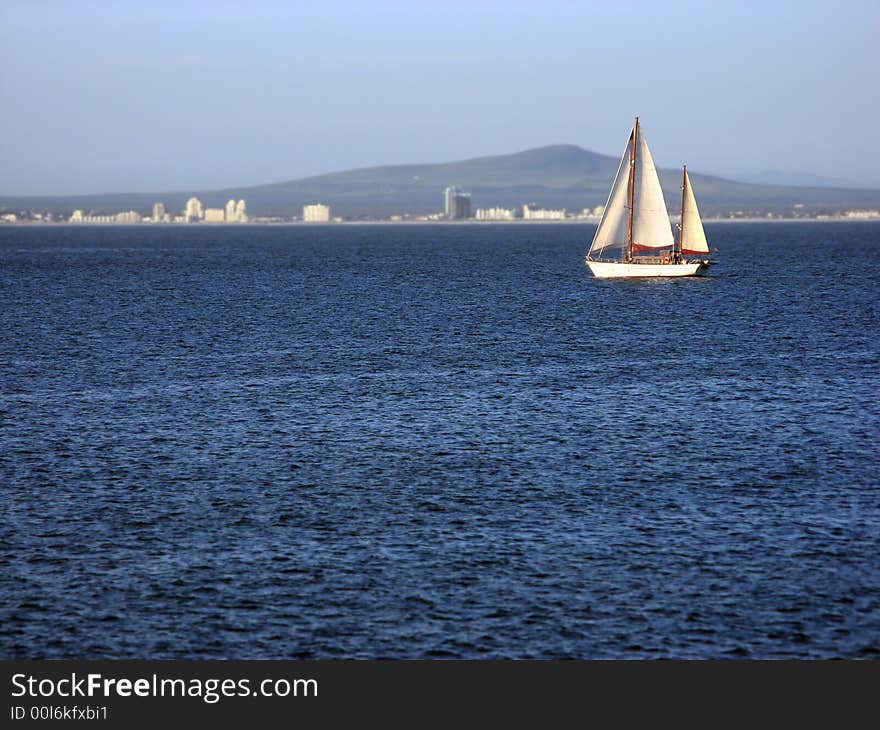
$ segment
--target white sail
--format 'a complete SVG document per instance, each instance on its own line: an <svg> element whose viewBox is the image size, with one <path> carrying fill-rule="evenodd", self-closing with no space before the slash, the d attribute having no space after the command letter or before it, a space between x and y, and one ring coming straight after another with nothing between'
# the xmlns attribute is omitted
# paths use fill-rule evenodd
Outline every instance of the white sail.
<svg viewBox="0 0 880 730"><path fill-rule="evenodd" d="M684 177L684 187L683 206L681 220L682 232L681 246L683 254L695 254L708 253L709 249L700 215L695 199L689 176L685 170Z"/></svg>
<svg viewBox="0 0 880 730"><path fill-rule="evenodd" d="M628 198L629 169L632 144L632 132L622 157L602 216L588 254L590 257L594 254L601 256L603 252L619 251L626 248L627 242L629 217L627 204Z"/></svg>
<svg viewBox="0 0 880 730"><path fill-rule="evenodd" d="M674 242L670 221L658 175L644 133L639 129L636 160L634 201L633 238L634 250L672 247Z"/></svg>

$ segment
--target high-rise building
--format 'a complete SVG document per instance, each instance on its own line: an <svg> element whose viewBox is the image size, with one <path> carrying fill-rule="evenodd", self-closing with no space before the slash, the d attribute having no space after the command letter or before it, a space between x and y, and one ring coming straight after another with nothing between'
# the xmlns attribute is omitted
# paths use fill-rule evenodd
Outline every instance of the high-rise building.
<svg viewBox="0 0 880 730"><path fill-rule="evenodd" d="M451 218L455 207L454 198L456 191L455 187L449 186L444 191L444 214L447 218Z"/></svg>
<svg viewBox="0 0 880 730"><path fill-rule="evenodd" d="M453 186L445 188L444 195L444 213L446 218L450 220L459 220L466 219L471 217L471 206L470 193L460 192Z"/></svg>
<svg viewBox="0 0 880 730"><path fill-rule="evenodd" d="M204 216L204 210L201 202L197 197L192 197L187 201L184 215L185 221L190 222L196 220L201 220Z"/></svg>
<svg viewBox="0 0 880 730"><path fill-rule="evenodd" d="M241 199L237 202L235 207L236 221L240 223L244 223L248 222L248 216L246 210L246 204L245 200Z"/></svg>
<svg viewBox="0 0 880 730"><path fill-rule="evenodd" d="M248 221L248 217L246 211L246 202L242 199L236 202L234 199L230 199L226 204L225 209L225 221L228 223L244 223Z"/></svg>
<svg viewBox="0 0 880 730"><path fill-rule="evenodd" d="M166 217L166 212L165 208L164 203L160 202L156 202L153 207L152 218L152 222L164 222Z"/></svg>
<svg viewBox="0 0 880 730"><path fill-rule="evenodd" d="M307 222L328 222L330 219L330 207L322 204L314 204L312 205L307 205L303 207L303 220Z"/></svg>

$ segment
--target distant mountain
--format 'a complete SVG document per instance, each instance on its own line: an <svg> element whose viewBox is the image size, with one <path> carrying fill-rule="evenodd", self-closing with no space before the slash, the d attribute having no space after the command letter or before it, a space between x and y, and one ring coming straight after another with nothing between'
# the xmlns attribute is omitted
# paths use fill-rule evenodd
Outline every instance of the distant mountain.
<svg viewBox="0 0 880 730"><path fill-rule="evenodd" d="M0 197L0 208L48 209L66 213L76 208L105 212L134 209L148 215L154 202L163 201L169 211L182 211L187 198L195 194L209 207L220 207L230 198L245 198L250 215L299 215L304 204L319 202L331 205L333 214L348 217L386 217L393 214L425 214L442 210L443 189L452 184L472 193L472 207L518 207L525 203L576 210L605 203L619 160L572 145L555 145L509 154L438 164L399 165L365 168L264 185L208 191L200 190L150 193L39 197ZM790 213L796 203L806 212L834 212L849 208L880 208L880 190L825 187L799 187L738 182L691 172L691 181L705 216L722 215L732 211L745 211ZM679 206L680 170L660 170L660 176L671 212Z"/></svg>

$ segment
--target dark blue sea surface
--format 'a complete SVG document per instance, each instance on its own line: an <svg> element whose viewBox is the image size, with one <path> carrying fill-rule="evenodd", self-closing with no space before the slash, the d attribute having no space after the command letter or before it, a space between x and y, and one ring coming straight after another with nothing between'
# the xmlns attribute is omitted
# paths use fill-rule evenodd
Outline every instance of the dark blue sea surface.
<svg viewBox="0 0 880 730"><path fill-rule="evenodd" d="M721 252L709 278L605 282L591 278L582 260L594 227L585 225L227 227L4 227L0 232L0 652L2 658L427 658L879 657L880 646L880 224L710 224L707 234Z"/></svg>

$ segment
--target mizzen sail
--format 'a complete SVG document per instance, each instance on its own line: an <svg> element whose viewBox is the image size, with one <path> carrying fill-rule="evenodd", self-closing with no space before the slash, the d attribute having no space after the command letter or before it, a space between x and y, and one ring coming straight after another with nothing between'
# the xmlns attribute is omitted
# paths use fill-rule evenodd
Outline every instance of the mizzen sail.
<svg viewBox="0 0 880 730"><path fill-rule="evenodd" d="M708 253L709 249L705 233L688 174L685 168L683 184L684 186L681 219L681 253L685 255L696 255Z"/></svg>

